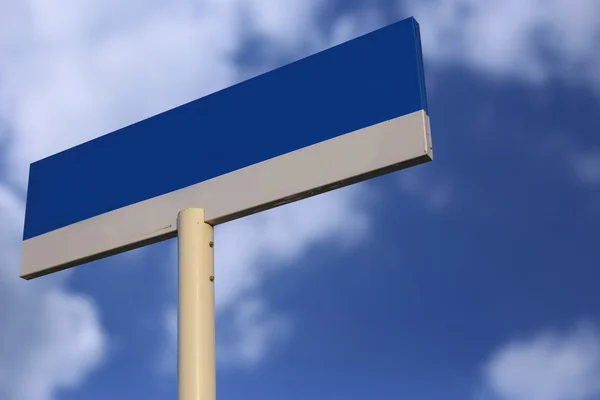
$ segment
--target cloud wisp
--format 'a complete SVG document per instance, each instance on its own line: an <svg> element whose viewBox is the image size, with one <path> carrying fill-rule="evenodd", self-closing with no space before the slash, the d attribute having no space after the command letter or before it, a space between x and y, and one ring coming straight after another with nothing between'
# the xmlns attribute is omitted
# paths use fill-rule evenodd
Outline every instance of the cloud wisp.
<svg viewBox="0 0 600 400"><path fill-rule="evenodd" d="M0 232L0 398L10 400L51 400L57 389L64 389L78 386L90 371L102 364L106 346L106 336L100 322L98 309L91 300L66 290L64 284L64 275L55 279L45 279L26 283L18 277L18 265L23 212L22 200L6 185L0 184L0 221L2 225Z"/></svg>
<svg viewBox="0 0 600 400"><path fill-rule="evenodd" d="M398 3L401 11L405 14L415 15L422 27L424 52L432 62L455 63L472 67L492 76L520 78L535 84L545 83L550 79L557 78L583 85L590 84L600 92L600 55L595 49L600 38L600 3L595 0L502 0L496 1L474 0L408 0Z"/></svg>
<svg viewBox="0 0 600 400"><path fill-rule="evenodd" d="M484 369L485 383L481 398L487 400L594 400L600 395L600 333L592 324L582 324L567 332L546 331L532 337L513 341L496 351L489 360Z"/></svg>

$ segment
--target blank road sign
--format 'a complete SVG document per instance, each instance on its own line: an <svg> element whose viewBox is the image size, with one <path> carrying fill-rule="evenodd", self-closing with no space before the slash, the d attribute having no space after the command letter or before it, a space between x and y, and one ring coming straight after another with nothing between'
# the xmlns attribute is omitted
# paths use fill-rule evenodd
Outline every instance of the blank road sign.
<svg viewBox="0 0 600 400"><path fill-rule="evenodd" d="M20 276L28 279L176 236L177 211L190 207L205 208L207 222L214 225L373 177L431 160L432 155L419 30L416 20L409 18L254 78L165 112L31 164L30 170Z"/></svg>

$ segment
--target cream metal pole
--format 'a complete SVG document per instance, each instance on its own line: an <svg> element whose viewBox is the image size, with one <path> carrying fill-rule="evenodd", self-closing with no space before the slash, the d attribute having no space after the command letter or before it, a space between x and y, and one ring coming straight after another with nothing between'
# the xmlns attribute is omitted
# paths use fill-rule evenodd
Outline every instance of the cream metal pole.
<svg viewBox="0 0 600 400"><path fill-rule="evenodd" d="M191 208L180 211L178 217L178 373L178 400L216 400L215 350L214 290L213 228L205 222L204 208Z"/></svg>

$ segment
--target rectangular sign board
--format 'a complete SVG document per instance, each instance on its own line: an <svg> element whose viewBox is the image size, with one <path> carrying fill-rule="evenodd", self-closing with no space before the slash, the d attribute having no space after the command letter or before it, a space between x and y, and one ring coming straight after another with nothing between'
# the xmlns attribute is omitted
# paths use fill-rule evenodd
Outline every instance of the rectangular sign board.
<svg viewBox="0 0 600 400"><path fill-rule="evenodd" d="M205 207L207 222L214 225L410 166L430 161L432 154L419 29L415 19L409 18L254 78L170 110L31 164L30 170L20 276L29 279L176 236L177 211L190 207Z"/></svg>

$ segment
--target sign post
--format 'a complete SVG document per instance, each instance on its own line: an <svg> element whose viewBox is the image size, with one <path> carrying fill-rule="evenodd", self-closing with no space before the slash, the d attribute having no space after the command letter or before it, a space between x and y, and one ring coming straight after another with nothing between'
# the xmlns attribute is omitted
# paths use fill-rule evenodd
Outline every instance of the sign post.
<svg viewBox="0 0 600 400"><path fill-rule="evenodd" d="M178 380L178 400L214 400L216 396L215 361L214 287L213 238L213 227L206 223L204 208L189 208L179 212L178 219Z"/></svg>
<svg viewBox="0 0 600 400"><path fill-rule="evenodd" d="M152 117L34 163L30 167L20 277L30 279L171 238L178 237L178 400L213 400L216 394L215 367L213 226L388 173L430 162L433 158L419 28L414 18L409 18L223 90Z"/></svg>

